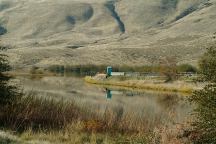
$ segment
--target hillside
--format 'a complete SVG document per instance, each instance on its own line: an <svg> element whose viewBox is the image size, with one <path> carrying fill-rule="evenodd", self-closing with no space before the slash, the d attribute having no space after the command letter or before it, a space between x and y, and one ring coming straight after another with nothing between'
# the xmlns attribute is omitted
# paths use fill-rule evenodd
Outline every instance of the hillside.
<svg viewBox="0 0 216 144"><path fill-rule="evenodd" d="M200 56L204 52L206 47L215 41L216 33L216 0L138 0L134 1L130 0L118 0L114 1L100 0L0 0L0 35L1 43L10 47L8 54L13 65L22 67L35 65L42 66L57 64L64 65L91 64L127 64L139 65L157 63L160 57L171 56L175 56L179 63L190 63L195 64Z"/></svg>

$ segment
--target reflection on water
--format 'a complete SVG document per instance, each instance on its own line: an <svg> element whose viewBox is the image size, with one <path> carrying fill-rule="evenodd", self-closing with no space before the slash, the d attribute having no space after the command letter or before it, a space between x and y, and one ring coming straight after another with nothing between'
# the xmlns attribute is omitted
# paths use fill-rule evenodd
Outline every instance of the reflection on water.
<svg viewBox="0 0 216 144"><path fill-rule="evenodd" d="M112 99L113 93L115 95L119 95L128 96L132 97L136 95L143 95L143 91L142 93L139 93L135 91L124 90L116 89L118 90L113 90L109 88L103 88L106 90L103 90L107 93L105 94L107 99Z"/></svg>
<svg viewBox="0 0 216 144"><path fill-rule="evenodd" d="M89 111L97 113L102 116L107 115L107 111L114 111L119 118L126 118L130 116L130 121L132 121L132 124L137 125L145 123L148 127L148 129L153 129L161 125L168 125L182 122L190 115L191 107L187 102L184 97L179 94L161 93L157 93L141 91L115 88L107 88L99 86L88 84L84 82L82 78L72 77L43 77L39 79L31 79L27 77L17 77L23 87L25 92L29 92L34 91L38 96L47 98L47 97L55 99L64 99L68 101L74 100L81 105L88 106ZM133 127L133 125L128 125L128 127Z"/></svg>
<svg viewBox="0 0 216 144"><path fill-rule="evenodd" d="M112 99L112 91L106 88L106 98L108 99Z"/></svg>

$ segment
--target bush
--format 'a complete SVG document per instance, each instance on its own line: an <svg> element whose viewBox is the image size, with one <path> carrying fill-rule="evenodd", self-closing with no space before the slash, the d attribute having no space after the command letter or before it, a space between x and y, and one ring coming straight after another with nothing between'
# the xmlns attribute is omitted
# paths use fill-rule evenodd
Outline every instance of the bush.
<svg viewBox="0 0 216 144"><path fill-rule="evenodd" d="M4 74L6 72L10 70L11 68L8 61L7 60L7 56L1 53L0 54L0 105L2 106L10 104L14 101L16 101L14 100L18 98L22 95L19 92L19 91L16 86L9 84L9 80L10 81L12 77L9 76ZM0 45L0 50L5 50L5 47L1 47Z"/></svg>
<svg viewBox="0 0 216 144"><path fill-rule="evenodd" d="M173 57L167 57L165 58L160 60L160 67L159 71L161 75L166 77L166 82L172 81L177 79L177 63L175 58Z"/></svg>
<svg viewBox="0 0 216 144"><path fill-rule="evenodd" d="M204 89L196 91L190 99L196 106L195 112L194 113L196 117L195 121L194 121L192 127L193 125L195 135L192 138L193 142L198 144L211 143L216 143L216 47L212 47L208 49L207 53L205 53L200 62L200 66L202 77L208 84L209 85L206 85Z"/></svg>
<svg viewBox="0 0 216 144"><path fill-rule="evenodd" d="M177 69L179 73L184 72L189 72L196 73L197 72L197 68L189 64L182 64L178 66Z"/></svg>

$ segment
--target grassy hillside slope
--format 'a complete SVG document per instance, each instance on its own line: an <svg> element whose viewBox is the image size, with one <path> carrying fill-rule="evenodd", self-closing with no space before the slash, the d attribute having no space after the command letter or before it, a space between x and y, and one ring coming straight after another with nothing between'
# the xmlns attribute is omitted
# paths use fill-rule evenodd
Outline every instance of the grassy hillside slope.
<svg viewBox="0 0 216 144"><path fill-rule="evenodd" d="M198 57L204 52L207 45L214 43L216 35L216 27L214 26L216 22L216 0L136 0L136 2L129 0L115 0L111 1L105 0L36 0L0 0L0 34L1 44L8 45L12 48L7 52L10 56L12 64L19 66L39 65L40 66L58 64L74 65L75 64L132 64L139 65L156 63L160 57L171 56L175 56L180 63L189 63L196 64Z"/></svg>

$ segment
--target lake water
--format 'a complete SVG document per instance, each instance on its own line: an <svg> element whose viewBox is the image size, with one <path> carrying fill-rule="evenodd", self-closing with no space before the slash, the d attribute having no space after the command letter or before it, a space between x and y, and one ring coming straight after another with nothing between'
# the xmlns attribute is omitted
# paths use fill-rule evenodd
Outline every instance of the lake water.
<svg viewBox="0 0 216 144"><path fill-rule="evenodd" d="M190 104L187 102L186 97L180 94L172 93L155 92L126 89L119 88L113 87L105 87L94 85L88 84L84 82L83 78L75 77L43 77L39 78L23 77L17 77L18 80L26 93L32 93L36 96L47 98L62 99L67 101L74 100L81 105L88 105L90 110L103 114L107 108L117 111L122 110L124 115L129 114L133 114L133 116L130 120L135 123L141 124L145 121L147 128L151 130L162 125L171 125L181 123L183 122L190 116L191 108Z"/></svg>

